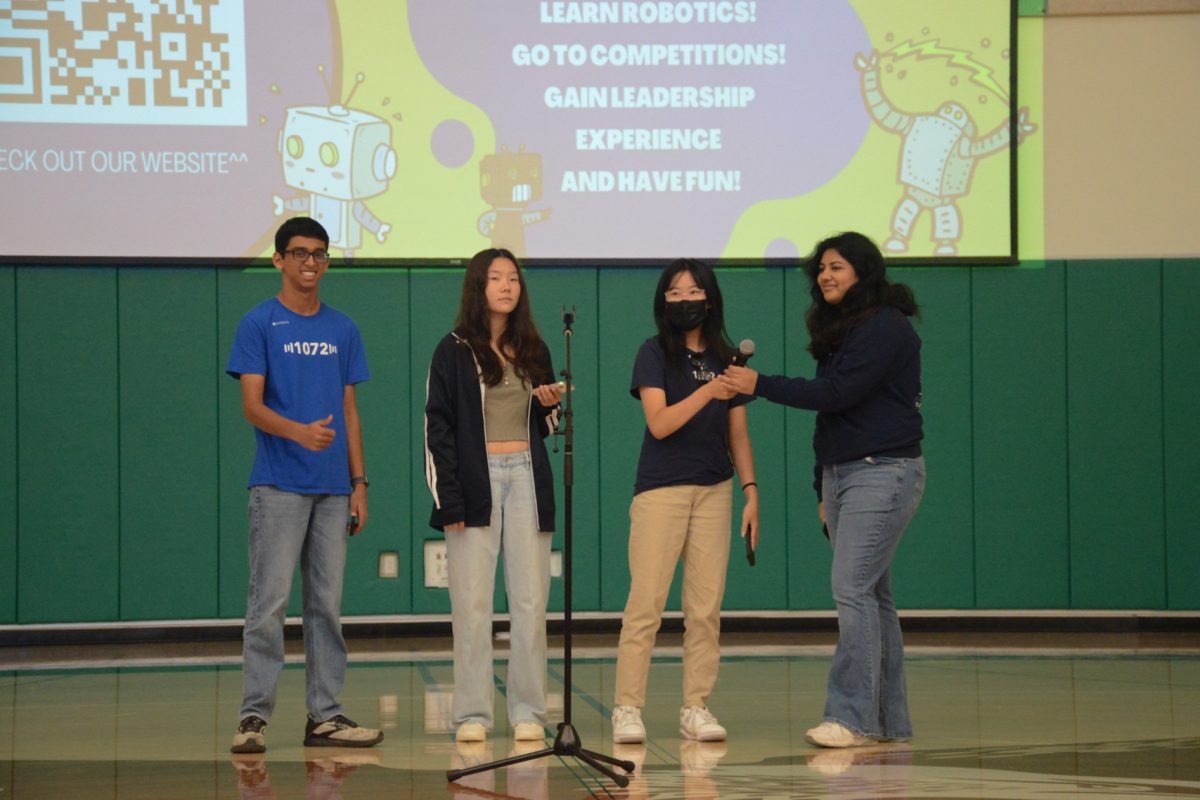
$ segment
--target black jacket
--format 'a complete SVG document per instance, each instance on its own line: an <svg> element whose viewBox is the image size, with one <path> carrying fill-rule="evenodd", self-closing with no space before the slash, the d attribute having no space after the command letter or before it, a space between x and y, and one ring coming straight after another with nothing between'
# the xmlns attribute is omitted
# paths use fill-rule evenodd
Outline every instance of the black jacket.
<svg viewBox="0 0 1200 800"><path fill-rule="evenodd" d="M776 403L818 411L813 442L816 460L814 489L821 497L821 467L871 456L915 457L921 455L920 442L924 435L921 412L920 339L906 316L896 308L888 307L849 330L838 350L819 362L815 379L760 375L754 394Z"/></svg>
<svg viewBox="0 0 1200 800"><path fill-rule="evenodd" d="M450 333L440 341L431 360L426 389L425 420L425 478L434 500L430 526L441 531L445 525L463 520L468 527L485 527L491 523L492 505L487 457L483 405L487 386L481 381L479 364L469 344L456 334ZM531 395L529 403L529 445L535 488L538 529L543 532L554 531L555 509L553 478L544 440L557 426L559 407L546 408ZM548 375L554 375L549 350L543 342L542 363Z"/></svg>

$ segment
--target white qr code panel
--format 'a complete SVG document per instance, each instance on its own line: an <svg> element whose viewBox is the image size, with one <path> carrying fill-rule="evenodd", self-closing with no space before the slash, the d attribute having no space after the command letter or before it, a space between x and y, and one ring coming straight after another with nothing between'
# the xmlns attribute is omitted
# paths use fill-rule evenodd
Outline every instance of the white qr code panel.
<svg viewBox="0 0 1200 800"><path fill-rule="evenodd" d="M243 0L0 0L0 121L33 122L131 124L245 125L247 118L244 9Z"/></svg>

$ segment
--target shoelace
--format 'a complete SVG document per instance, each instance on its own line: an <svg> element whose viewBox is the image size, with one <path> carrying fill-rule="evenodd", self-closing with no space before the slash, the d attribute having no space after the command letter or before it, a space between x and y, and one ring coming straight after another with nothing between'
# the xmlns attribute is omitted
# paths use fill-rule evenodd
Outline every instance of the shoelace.
<svg viewBox="0 0 1200 800"><path fill-rule="evenodd" d="M717 721L714 715L705 707L699 707L693 714L693 724L697 724L697 717L699 724L716 724Z"/></svg>
<svg viewBox="0 0 1200 800"><path fill-rule="evenodd" d="M254 733L261 732L266 724L261 718L255 717L250 717L240 722L239 731L243 733L254 732Z"/></svg>

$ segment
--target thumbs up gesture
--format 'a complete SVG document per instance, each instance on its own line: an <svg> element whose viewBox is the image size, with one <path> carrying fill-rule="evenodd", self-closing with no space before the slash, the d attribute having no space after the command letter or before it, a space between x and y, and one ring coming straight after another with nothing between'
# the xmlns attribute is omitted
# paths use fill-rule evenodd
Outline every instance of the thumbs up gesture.
<svg viewBox="0 0 1200 800"><path fill-rule="evenodd" d="M332 443L337 433L330 426L333 420L333 415L329 414L326 418L314 421L300 426L295 441L307 449L316 452L324 449Z"/></svg>

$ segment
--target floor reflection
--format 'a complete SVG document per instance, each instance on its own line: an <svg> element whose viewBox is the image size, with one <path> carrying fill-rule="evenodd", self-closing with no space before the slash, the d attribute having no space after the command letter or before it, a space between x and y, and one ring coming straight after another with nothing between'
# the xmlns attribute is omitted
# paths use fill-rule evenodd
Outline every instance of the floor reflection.
<svg viewBox="0 0 1200 800"><path fill-rule="evenodd" d="M113 800L156 798L492 798L642 800L741 800L745 798L1034 798L1200 798L1200 653L1064 655L915 654L909 661L909 686L917 735L913 741L842 750L817 750L803 740L820 711L828 654L781 655L777 649L760 656L747 651L725 661L713 708L731 733L728 742L692 742L678 739L679 660L671 655L655 660L644 715L649 736L642 745L612 745L608 714L615 673L611 658L592 658L573 665L574 722L583 746L636 764L629 786L621 790L572 758L543 757L446 782L446 771L542 750L546 742L514 742L503 710L504 664L497 665L498 717L487 742L455 744L446 702L453 679L449 660L427 657L351 664L343 700L354 717L387 730L385 743L373 749L303 748L303 670L290 664L281 678L279 707L266 732L268 752L260 756L232 756L227 752L240 698L240 672L235 664L39 670L28 664L0 674L0 798L103 798ZM561 664L551 666L553 714L562 716Z"/></svg>
<svg viewBox="0 0 1200 800"><path fill-rule="evenodd" d="M551 797L549 789L549 769L551 761L558 762L553 758L541 758L466 776L448 785L451 797L458 799L477 797L513 797L531 800L546 800ZM449 769L461 769L492 762L502 758L518 756L546 749L548 743L536 741L515 741L507 742L455 743L455 754L449 765Z"/></svg>
<svg viewBox="0 0 1200 800"><path fill-rule="evenodd" d="M381 753L372 751L335 748L306 751L304 797L308 800L340 800L343 796L343 785L351 775L364 765L378 765L382 759ZM244 800L277 800L288 795L281 795L271 781L266 757L262 755L231 755L230 759L236 773L238 794ZM273 765L276 772L294 772L294 764L277 764Z"/></svg>

